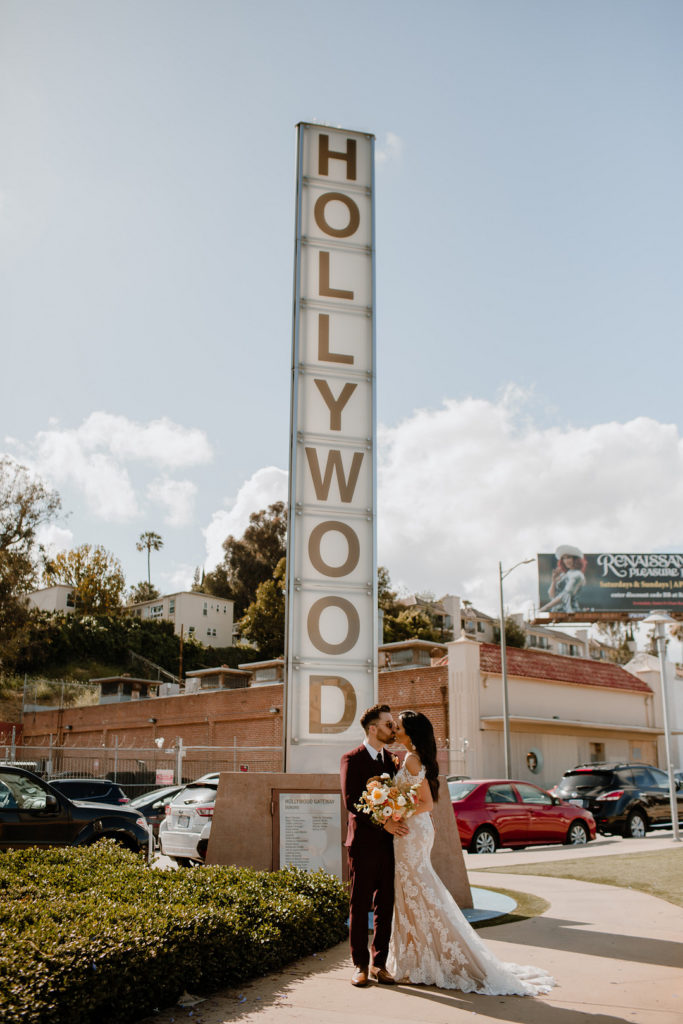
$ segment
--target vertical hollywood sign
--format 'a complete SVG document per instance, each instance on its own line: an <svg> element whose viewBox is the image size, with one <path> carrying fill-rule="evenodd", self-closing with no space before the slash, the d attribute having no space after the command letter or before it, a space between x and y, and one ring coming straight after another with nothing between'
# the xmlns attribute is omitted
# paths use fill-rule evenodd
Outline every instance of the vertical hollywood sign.
<svg viewBox="0 0 683 1024"><path fill-rule="evenodd" d="M374 212L373 136L302 123L298 135L297 199L290 458L289 541L288 554L286 770L306 772L338 771L339 755L357 739L359 713L376 699L375 413L374 342Z"/></svg>

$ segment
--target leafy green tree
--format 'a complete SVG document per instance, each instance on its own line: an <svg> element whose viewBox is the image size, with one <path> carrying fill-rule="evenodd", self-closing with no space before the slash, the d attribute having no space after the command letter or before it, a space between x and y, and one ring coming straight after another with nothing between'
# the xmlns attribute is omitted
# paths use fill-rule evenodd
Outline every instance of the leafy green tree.
<svg viewBox="0 0 683 1024"><path fill-rule="evenodd" d="M286 567L286 558L282 557L278 563L271 579L258 584L255 600L249 605L239 624L241 635L257 648L264 660L282 656L284 652Z"/></svg>
<svg viewBox="0 0 683 1024"><path fill-rule="evenodd" d="M526 635L523 629L515 619L511 617L505 617L505 641L506 647L525 648L526 644ZM493 628L494 636L494 642L500 644L500 627L497 623Z"/></svg>
<svg viewBox="0 0 683 1024"><path fill-rule="evenodd" d="M378 596L378 606L383 612L391 614L397 614L399 610L398 601L398 595L392 588L389 570L383 566L379 566L377 572Z"/></svg>
<svg viewBox="0 0 683 1024"><path fill-rule="evenodd" d="M160 593L158 589L146 581L141 581L131 589L129 596L129 603L134 604L156 599L160 597Z"/></svg>
<svg viewBox="0 0 683 1024"><path fill-rule="evenodd" d="M597 624L599 634L605 646L607 657L616 664L625 665L633 658L635 650L635 642L632 624L616 621L612 622L608 621ZM650 646L650 653L657 654L656 645L651 641Z"/></svg>
<svg viewBox="0 0 683 1024"><path fill-rule="evenodd" d="M205 591L219 597L231 598L235 603L235 616L240 618L255 599L259 584L271 579L281 559L286 556L287 510L284 502L275 502L266 509L250 515L249 523L242 537L238 539L231 535L223 543L225 554L221 563L210 573L206 574L204 581Z"/></svg>
<svg viewBox="0 0 683 1024"><path fill-rule="evenodd" d="M36 587L40 562L45 554L36 541L38 528L54 520L62 506L59 495L34 479L28 469L4 455L0 460L0 667L10 667L15 649L22 641L22 634L31 616L24 596Z"/></svg>
<svg viewBox="0 0 683 1024"><path fill-rule="evenodd" d="M120 610L125 587L125 580L121 564L117 558L100 545L93 547L86 543L76 548L58 554L45 566L44 579L47 585L61 583L73 587L76 614L85 615L111 615Z"/></svg>
<svg viewBox="0 0 683 1024"><path fill-rule="evenodd" d="M441 630L434 624L426 613L414 607L404 608L395 615L389 615L385 614L383 622L383 643L389 643L412 639L421 639L430 641L441 642Z"/></svg>
<svg viewBox="0 0 683 1024"><path fill-rule="evenodd" d="M141 534L136 545L138 551L147 551L148 579L148 583L151 588L151 568L150 559L152 550L157 551L161 550L164 544L162 537L157 533L150 531L146 531Z"/></svg>

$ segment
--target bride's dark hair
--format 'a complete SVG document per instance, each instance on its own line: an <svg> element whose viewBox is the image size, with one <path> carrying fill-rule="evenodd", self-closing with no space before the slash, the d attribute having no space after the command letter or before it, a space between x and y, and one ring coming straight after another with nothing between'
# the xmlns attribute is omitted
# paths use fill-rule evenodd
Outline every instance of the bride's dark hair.
<svg viewBox="0 0 683 1024"><path fill-rule="evenodd" d="M415 749L425 769L432 797L435 802L438 798L439 782L439 768L437 760L437 750L433 727L429 719L422 713L408 710L399 714L399 720Z"/></svg>

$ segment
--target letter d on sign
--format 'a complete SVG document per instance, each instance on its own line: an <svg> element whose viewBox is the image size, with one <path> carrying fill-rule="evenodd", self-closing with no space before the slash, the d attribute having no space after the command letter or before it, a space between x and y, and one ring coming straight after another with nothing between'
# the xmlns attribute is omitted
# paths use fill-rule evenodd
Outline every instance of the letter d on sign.
<svg viewBox="0 0 683 1024"><path fill-rule="evenodd" d="M311 734L334 733L344 732L353 724L356 715L357 701L355 690L349 681L340 677L317 675L311 675L309 681L309 730ZM322 722L322 691L324 686L329 687L336 687L342 694L344 701L343 711L337 722Z"/></svg>

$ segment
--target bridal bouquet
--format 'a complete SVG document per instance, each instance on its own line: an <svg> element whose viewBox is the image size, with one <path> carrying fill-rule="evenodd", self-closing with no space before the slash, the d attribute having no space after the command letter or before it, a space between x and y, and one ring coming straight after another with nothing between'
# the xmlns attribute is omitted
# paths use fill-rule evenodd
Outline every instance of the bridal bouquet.
<svg viewBox="0 0 683 1024"><path fill-rule="evenodd" d="M357 810L370 816L373 823L382 825L390 818L397 822L414 814L418 798L419 784L399 784L387 772L369 779L359 801L355 806Z"/></svg>

